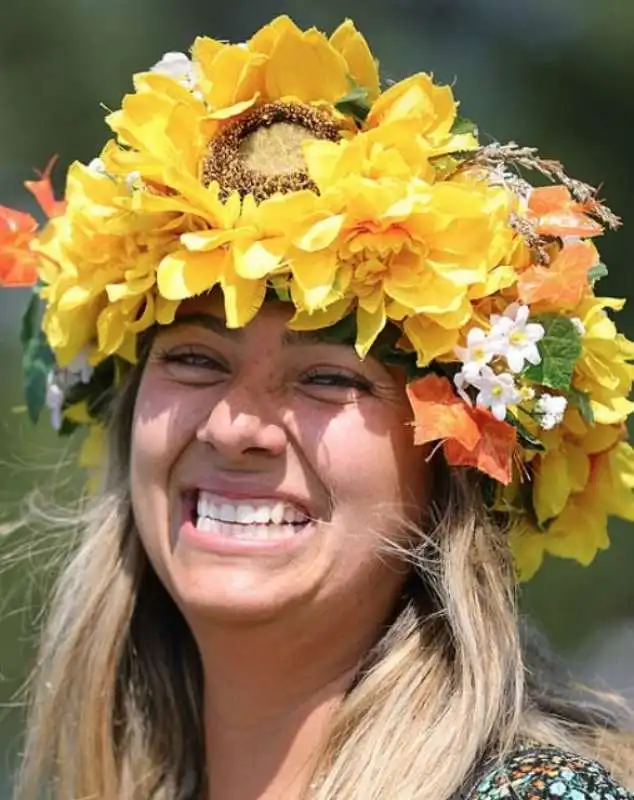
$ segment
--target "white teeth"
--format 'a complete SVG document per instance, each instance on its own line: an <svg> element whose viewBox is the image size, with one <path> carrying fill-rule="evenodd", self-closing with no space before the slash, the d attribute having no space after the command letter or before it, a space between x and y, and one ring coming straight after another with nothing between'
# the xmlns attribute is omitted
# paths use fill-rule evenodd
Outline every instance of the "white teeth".
<svg viewBox="0 0 634 800"><path fill-rule="evenodd" d="M267 524L271 519L271 512L269 506L262 506L255 510L254 520L256 523Z"/></svg>
<svg viewBox="0 0 634 800"><path fill-rule="evenodd" d="M274 524L281 524L283 521L285 513L285 508L283 503L277 503L271 510L271 522Z"/></svg>
<svg viewBox="0 0 634 800"><path fill-rule="evenodd" d="M232 502L226 498L203 491L199 491L196 510L198 521L198 528L202 530L210 529L203 520L207 519L233 527L235 522L242 527L249 527L248 538L270 538L269 527L287 527L307 522L307 517L299 509L282 501L273 502L264 500L253 500L249 502ZM238 535L239 532L233 533L229 535Z"/></svg>
<svg viewBox="0 0 634 800"><path fill-rule="evenodd" d="M244 524L248 524L253 522L253 518L255 513L255 510L253 506L245 504L239 504L236 509L236 522Z"/></svg>
<svg viewBox="0 0 634 800"><path fill-rule="evenodd" d="M236 507L232 505L227 503L223 503L220 507L219 513L219 517L223 522L232 523L236 521Z"/></svg>
<svg viewBox="0 0 634 800"><path fill-rule="evenodd" d="M213 524L213 520L208 517L199 517L197 524L197 528L200 530L209 531L212 529Z"/></svg>
<svg viewBox="0 0 634 800"><path fill-rule="evenodd" d="M237 523L228 523L206 517L200 517L196 525L197 529L216 536L241 540L258 541L277 540L291 538L297 534L297 526L289 524L268 524L264 525L256 524L245 525Z"/></svg>

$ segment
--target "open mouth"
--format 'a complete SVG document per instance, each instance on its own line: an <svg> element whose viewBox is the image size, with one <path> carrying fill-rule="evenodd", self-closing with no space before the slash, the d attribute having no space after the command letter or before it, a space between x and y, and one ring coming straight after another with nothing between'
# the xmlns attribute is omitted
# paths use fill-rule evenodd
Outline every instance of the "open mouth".
<svg viewBox="0 0 634 800"><path fill-rule="evenodd" d="M258 541L269 541L292 538L302 531L311 520L306 513L295 505L279 499L269 498L246 498L238 500L225 497L202 490L192 492L188 500L190 518L197 530L212 535L235 539Z"/></svg>

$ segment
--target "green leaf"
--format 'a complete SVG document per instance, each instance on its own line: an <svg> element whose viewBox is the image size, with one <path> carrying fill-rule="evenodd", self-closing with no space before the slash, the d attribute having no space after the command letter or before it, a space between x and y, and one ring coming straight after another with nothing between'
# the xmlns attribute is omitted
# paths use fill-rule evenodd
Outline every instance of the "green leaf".
<svg viewBox="0 0 634 800"><path fill-rule="evenodd" d="M544 452L545 448L542 442L537 438L520 422L518 418L509 412L506 419L516 430L520 441L526 448L540 452Z"/></svg>
<svg viewBox="0 0 634 800"><path fill-rule="evenodd" d="M31 296L22 318L20 334L20 338L23 348L26 348L28 344L37 332L39 320L39 314L40 300L38 294L33 292Z"/></svg>
<svg viewBox="0 0 634 800"><path fill-rule="evenodd" d="M475 122L467 118L461 116L457 116L451 129L451 133L455 135L468 134L478 135L478 129Z"/></svg>
<svg viewBox="0 0 634 800"><path fill-rule="evenodd" d="M360 122L364 122L368 115L370 110L370 103L368 97L369 92L367 88L357 85L353 80L349 79L351 87L350 91L335 103L335 108L342 113L348 116L351 116Z"/></svg>
<svg viewBox="0 0 634 800"><path fill-rule="evenodd" d="M530 321L539 323L544 326L545 334L538 346L542 361L537 365L531 365L524 371L523 375L527 380L546 387L565 392L569 390L575 365L581 354L581 345L580 336L573 323L568 317L554 314L533 317Z"/></svg>
<svg viewBox="0 0 634 800"><path fill-rule="evenodd" d="M28 414L32 422L36 423L46 400L47 381L48 375L54 365L54 357L47 343L43 333L38 334L30 339L23 355L23 367L25 396Z"/></svg>
<svg viewBox="0 0 634 800"><path fill-rule="evenodd" d="M595 424L595 419L591 404L590 395L586 392L584 392L573 387L570 387L568 398L571 405L577 408L581 414L584 420L590 424Z"/></svg>
<svg viewBox="0 0 634 800"><path fill-rule="evenodd" d="M608 271L607 267L603 262L599 262L588 271L588 278L589 282L593 285L600 279L608 275Z"/></svg>

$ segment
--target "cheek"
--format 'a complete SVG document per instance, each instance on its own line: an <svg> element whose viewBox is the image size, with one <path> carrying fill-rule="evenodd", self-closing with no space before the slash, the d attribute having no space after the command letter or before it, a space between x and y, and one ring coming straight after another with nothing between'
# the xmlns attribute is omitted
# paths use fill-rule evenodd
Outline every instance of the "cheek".
<svg viewBox="0 0 634 800"><path fill-rule="evenodd" d="M135 406L131 435L130 483L135 516L141 536L145 539L150 531L161 531L168 524L169 496L169 480L172 469L182 451L191 437L195 416L192 409L187 406L187 398L172 385L160 380L149 368L141 380Z"/></svg>
<svg viewBox="0 0 634 800"><path fill-rule="evenodd" d="M424 448L414 446L412 431L406 409L396 405L378 405L362 413L357 408L335 417L323 431L316 444L316 465L324 481L332 492L335 509L342 513L353 515L355 520L384 520L385 524L380 526L389 532L391 517L404 515L413 520L418 519L428 492L429 471Z"/></svg>
<svg viewBox="0 0 634 800"><path fill-rule="evenodd" d="M149 367L141 380L135 406L132 430L131 452L132 458L132 469L138 479L145 483L151 483L153 478L160 476L166 478L172 466L194 433L200 411L196 406L196 392L185 392L173 383L163 380Z"/></svg>

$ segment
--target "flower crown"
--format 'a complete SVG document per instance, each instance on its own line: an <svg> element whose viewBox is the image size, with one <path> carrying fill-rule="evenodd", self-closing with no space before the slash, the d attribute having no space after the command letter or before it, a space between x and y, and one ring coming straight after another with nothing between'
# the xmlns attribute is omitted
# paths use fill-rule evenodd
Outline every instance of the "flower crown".
<svg viewBox="0 0 634 800"><path fill-rule="evenodd" d="M69 168L64 202L53 199L49 171L28 185L51 220L39 232L32 216L0 207L0 285L36 285L22 327L27 407L34 421L47 404L62 435L87 422L96 440L122 373L135 359L139 333L172 322L181 300L221 288L228 327L245 326L269 296L294 305L290 326L354 344L360 357L370 354L407 370L416 444L437 443L449 464L473 467L491 477L492 505L510 516L518 576L525 580L537 570L545 552L587 563L607 544L608 515L634 520L634 453L625 440L625 421L634 406L627 398L633 375L634 345L617 332L606 311L620 309L622 301L594 296L595 282L606 274L593 240L620 221L598 200L594 188L568 177L560 165L516 144L480 146L475 125L459 116L452 91L422 72L383 89L376 63L362 35L346 20L329 39L315 28L303 32L285 15L260 29L247 43L233 45L204 37L195 40L190 55L169 53L149 71L134 76L134 90L106 120L115 136L88 166L76 162ZM536 189L522 176L532 169L551 182Z"/></svg>

